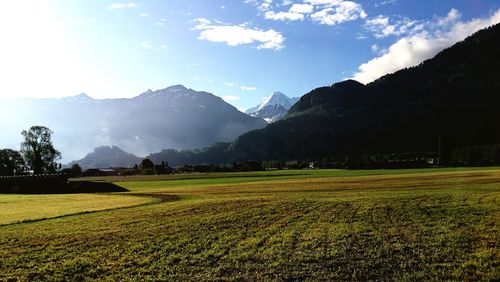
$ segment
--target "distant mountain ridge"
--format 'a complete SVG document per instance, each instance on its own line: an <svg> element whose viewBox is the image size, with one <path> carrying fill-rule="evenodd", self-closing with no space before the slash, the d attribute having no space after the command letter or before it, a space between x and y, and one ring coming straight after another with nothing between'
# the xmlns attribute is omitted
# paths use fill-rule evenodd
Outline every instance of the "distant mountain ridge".
<svg viewBox="0 0 500 282"><path fill-rule="evenodd" d="M405 69L384 76L366 85L350 80L315 89L303 96L289 111L285 118L262 129L243 134L231 144L235 159L315 159L411 152L432 152L441 157L444 164L451 158L454 151L460 148L481 145L500 144L500 132L497 127L500 122L500 70L497 64L500 60L500 24L480 31L415 67Z"/></svg>
<svg viewBox="0 0 500 282"><path fill-rule="evenodd" d="M284 118L261 129L245 133L230 143L218 144L195 151L163 151L150 156L156 160L163 161L175 160L176 165L195 163L230 163L235 161L254 160L262 161L271 160L338 161L347 162L352 159L365 158L366 162L389 155L437 156L440 164L461 163L478 164L473 160L460 160L460 158L480 158L463 151L479 152L484 148L489 150L500 144L500 77L500 51L500 23L474 34L417 66L386 75L366 85L353 80L349 80L314 89L302 97L288 112ZM490 152L486 163L491 164L500 156L492 157Z"/></svg>
<svg viewBox="0 0 500 282"><path fill-rule="evenodd" d="M161 90L147 91L133 98L127 99L110 99L96 100L85 94L57 99L38 99L28 98L3 100L0 104L0 125L5 135L13 140L1 140L4 147L14 147L20 143L20 131L36 124L45 125L54 131L54 145L62 152L65 162L79 158L96 147L104 145L115 145L126 151L140 156L166 148L185 149L202 147L220 141L230 141L245 132L266 126L266 122L259 118L250 117L224 101L219 97L206 92L189 89L181 85L174 85Z"/></svg>
<svg viewBox="0 0 500 282"><path fill-rule="evenodd" d="M269 123L274 122L280 119L285 116L287 112L299 99L298 97L291 98L280 92L275 92L267 98L260 104L247 110L246 113L254 117L262 118Z"/></svg>
<svg viewBox="0 0 500 282"><path fill-rule="evenodd" d="M70 162L67 166L72 166L70 165L76 164L80 165L84 169L94 168L127 167L132 167L136 164L139 164L141 161L143 159L132 154L126 152L122 150L116 146L102 146L94 149L94 151L88 154L82 159Z"/></svg>

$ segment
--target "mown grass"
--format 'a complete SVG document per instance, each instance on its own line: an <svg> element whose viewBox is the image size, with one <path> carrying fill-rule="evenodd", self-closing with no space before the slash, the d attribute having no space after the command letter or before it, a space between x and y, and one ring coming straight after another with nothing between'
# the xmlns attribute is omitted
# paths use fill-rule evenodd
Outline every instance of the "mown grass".
<svg viewBox="0 0 500 282"><path fill-rule="evenodd" d="M154 202L155 198L138 197L132 196L93 194L75 194L29 195L21 195L5 194L0 196L0 225L9 224L18 222L29 221L62 216L66 215L110 209L114 209L129 206L139 205Z"/></svg>
<svg viewBox="0 0 500 282"><path fill-rule="evenodd" d="M457 170L377 171L364 172L338 171L295 172L273 172L256 177L245 174L198 177L191 179L154 180L148 179L121 182L118 184L137 193L176 194L180 200L143 206L105 211L0 227L0 280L16 279L27 280L319 280L496 280L500 278L500 205L500 169L461 169Z"/></svg>

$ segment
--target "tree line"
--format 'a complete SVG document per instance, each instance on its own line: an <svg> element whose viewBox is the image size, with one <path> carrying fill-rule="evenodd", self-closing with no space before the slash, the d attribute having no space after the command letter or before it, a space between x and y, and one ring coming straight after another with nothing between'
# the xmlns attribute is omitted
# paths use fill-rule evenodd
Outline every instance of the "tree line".
<svg viewBox="0 0 500 282"><path fill-rule="evenodd" d="M44 126L33 126L28 129L21 132L23 139L19 151L12 149L0 149L0 176L9 176L29 174L29 173L37 175L55 173L61 168L61 164L56 162L61 158L61 153L53 147L52 139L53 131Z"/></svg>
<svg viewBox="0 0 500 282"><path fill-rule="evenodd" d="M336 157L316 159L301 158L293 160L287 159L287 155L273 160L262 159L254 160L235 160L229 149L229 143L218 143L201 150L189 150L183 151L167 150L151 155L152 159L146 158L131 168L124 168L118 169L118 173L123 176L140 174L144 175L199 172L219 172L254 171L276 169L332 168L356 169L409 168L447 166L477 166L500 165L500 144L454 148L444 164L439 153L404 153L382 154ZM61 153L55 149L51 140L53 132L49 128L42 126L33 126L28 130L22 130L23 141L19 151L11 149L0 149L0 176L10 176L32 174L36 175L60 172L64 173L71 177L77 177L82 175L82 169L78 164L74 164L71 168L61 169L61 164L56 162L61 158ZM174 161L177 165L177 169L172 168L164 158Z"/></svg>

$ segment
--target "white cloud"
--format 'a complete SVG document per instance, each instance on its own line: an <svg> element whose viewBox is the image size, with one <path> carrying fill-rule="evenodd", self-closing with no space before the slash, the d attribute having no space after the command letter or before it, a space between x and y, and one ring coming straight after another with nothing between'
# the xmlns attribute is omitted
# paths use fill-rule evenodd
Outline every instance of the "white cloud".
<svg viewBox="0 0 500 282"><path fill-rule="evenodd" d="M231 95L225 95L227 96L223 96L222 98L227 101L236 101L240 99L240 97L239 96Z"/></svg>
<svg viewBox="0 0 500 282"><path fill-rule="evenodd" d="M299 13L283 12L277 12L277 13L273 11L267 11L265 14L265 18L268 19L286 21L291 21L302 20L304 19L304 15Z"/></svg>
<svg viewBox="0 0 500 282"><path fill-rule="evenodd" d="M257 87L251 86L241 86L241 88L240 86L241 90L246 91L253 91L257 90Z"/></svg>
<svg viewBox="0 0 500 282"><path fill-rule="evenodd" d="M294 3L291 1L283 1L281 5L277 4L276 7L282 7L291 6L287 11L276 11L272 10L271 2L267 3L269 4L265 10L264 16L266 19L286 21L295 21L299 20L310 19L321 24L330 25L334 25L349 21L355 20L360 18L363 19L367 17L362 5L352 1L336 0L303 0L303 3ZM258 5L259 1L252 1L253 5Z"/></svg>
<svg viewBox="0 0 500 282"><path fill-rule="evenodd" d="M396 19L398 20L391 20L388 16L378 15L380 16L366 20L364 27L369 31L377 38L381 38L391 36L399 36L407 34L414 34L419 32L423 30L430 22L417 21L406 18Z"/></svg>
<svg viewBox="0 0 500 282"><path fill-rule="evenodd" d="M257 49L270 49L279 50L283 48L285 39L281 33L271 29L267 30L263 30L256 28L251 28L244 25L234 25L212 24L209 20L202 18L196 20L198 24L193 29L202 31L197 39L211 41L209 42L225 43L230 46L234 46L258 43Z"/></svg>
<svg viewBox="0 0 500 282"><path fill-rule="evenodd" d="M308 14L313 12L314 8L315 7L309 4L293 4L291 8L290 7L289 12L294 13Z"/></svg>
<svg viewBox="0 0 500 282"><path fill-rule="evenodd" d="M441 26L445 26L447 25L456 23L460 18L461 17L461 13L457 10L455 9L451 9L447 16L443 18L438 18L437 24Z"/></svg>
<svg viewBox="0 0 500 282"><path fill-rule="evenodd" d="M305 16L305 14L309 14L313 12L314 10L314 6L307 4L293 4L287 12L283 12L267 11L264 15L266 19L278 20L285 21L291 21L304 20Z"/></svg>
<svg viewBox="0 0 500 282"><path fill-rule="evenodd" d="M439 24L443 20L439 18L434 21L423 24L425 29L402 38L392 45L382 54L359 66L359 71L355 74L353 78L361 82L366 83L370 82L388 73L391 73L400 69L416 65L427 59L431 58L443 49L452 45L479 30L500 22L500 9L488 18L482 19L474 19L467 22L463 22L459 21L445 27ZM451 10L446 18L452 19L456 20L457 11Z"/></svg>
<svg viewBox="0 0 500 282"><path fill-rule="evenodd" d="M365 27L367 27L367 29L372 30L375 32L382 29L382 30L388 26L389 26L389 18L385 16L379 15L380 16L366 20Z"/></svg>
<svg viewBox="0 0 500 282"><path fill-rule="evenodd" d="M114 3L109 6L108 7L109 10L113 10L127 8L134 8L138 6L135 3L131 2L127 3Z"/></svg>
<svg viewBox="0 0 500 282"><path fill-rule="evenodd" d="M332 1L323 1L326 2L330 2L331 7L325 8L311 15L312 20L326 25L334 25L349 21L355 20L360 18L363 19L367 17L367 15L363 9L361 5L351 1L344 1L334 4L334 2L339 2L331 0ZM315 0L318 2L323 2L321 1Z"/></svg>
<svg viewBox="0 0 500 282"><path fill-rule="evenodd" d="M391 19L386 16L380 15L374 18L367 19L364 27L371 32L377 38L381 38L391 36L411 35L416 34L424 30L434 30L437 28L443 28L447 26L455 24L456 22L460 20L461 15L459 11L452 8L446 17L439 17L429 21L421 21L411 20L407 18Z"/></svg>
<svg viewBox="0 0 500 282"><path fill-rule="evenodd" d="M373 33L375 37L379 38L384 37L391 35L397 35L396 26L389 23L389 18L385 16L380 15L376 17L371 19L368 19L365 24L365 28L372 32Z"/></svg>
<svg viewBox="0 0 500 282"><path fill-rule="evenodd" d="M224 85L229 87L233 87L237 85L236 83L230 82L224 82Z"/></svg>
<svg viewBox="0 0 500 282"><path fill-rule="evenodd" d="M267 2L263 3L259 6L259 10L264 11L266 11L270 9L271 8L271 4L269 3L265 3Z"/></svg>
<svg viewBox="0 0 500 282"><path fill-rule="evenodd" d="M147 17L148 15L148 13L142 13L138 15L141 17Z"/></svg>

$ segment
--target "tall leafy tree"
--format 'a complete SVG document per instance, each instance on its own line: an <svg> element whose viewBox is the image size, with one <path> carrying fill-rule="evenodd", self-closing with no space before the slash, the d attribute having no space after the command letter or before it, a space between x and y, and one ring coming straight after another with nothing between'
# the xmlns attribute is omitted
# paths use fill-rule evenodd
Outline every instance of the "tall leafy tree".
<svg viewBox="0 0 500 282"><path fill-rule="evenodd" d="M70 169L71 171L71 176L74 177L78 177L82 175L82 169L80 165L76 163L72 165Z"/></svg>
<svg viewBox="0 0 500 282"><path fill-rule="evenodd" d="M25 167L25 163L20 153L17 151L9 149L0 150L0 176L10 176L23 174Z"/></svg>
<svg viewBox="0 0 500 282"><path fill-rule="evenodd" d="M28 130L23 130L22 133L24 140L21 144L21 152L23 155L27 165L33 170L34 174L51 173L56 171L57 167L56 161L61 158L61 153L54 148L51 138L53 133L49 128L42 126L33 126Z"/></svg>
<svg viewBox="0 0 500 282"><path fill-rule="evenodd" d="M142 160L140 166L142 173L143 174L147 175L151 175L155 173L154 168L155 165L154 164L150 159L147 158Z"/></svg>
<svg viewBox="0 0 500 282"><path fill-rule="evenodd" d="M154 169L154 164L150 159L146 158L141 161L140 167L142 170L149 169Z"/></svg>

